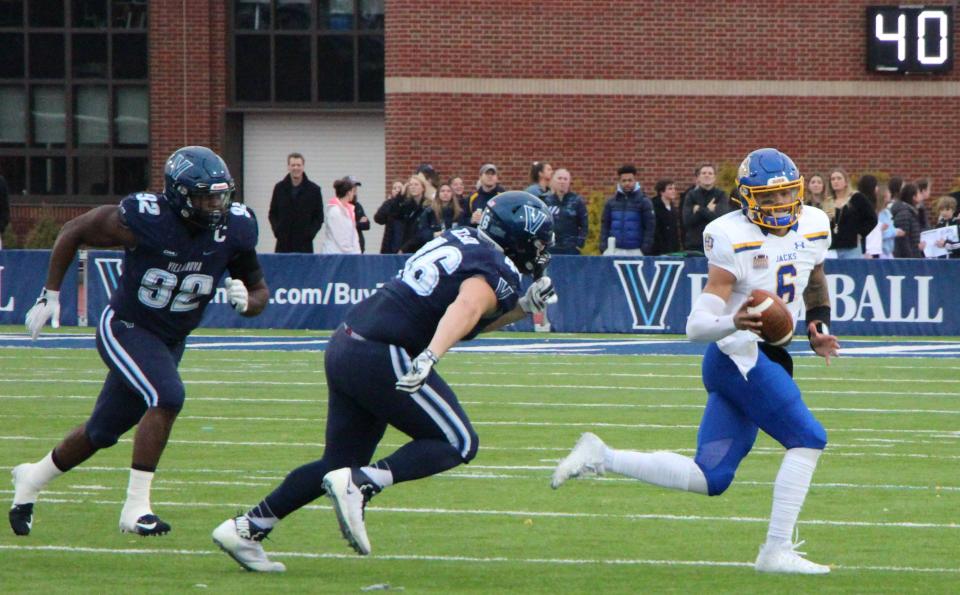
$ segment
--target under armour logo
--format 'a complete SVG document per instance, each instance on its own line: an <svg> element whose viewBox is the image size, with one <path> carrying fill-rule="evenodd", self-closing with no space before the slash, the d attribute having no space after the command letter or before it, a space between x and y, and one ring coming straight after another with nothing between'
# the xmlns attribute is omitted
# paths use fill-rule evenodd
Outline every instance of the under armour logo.
<svg viewBox="0 0 960 595"><path fill-rule="evenodd" d="M797 241L799 242L795 242L795 250L805 249L805 242L803 241Z"/></svg>
<svg viewBox="0 0 960 595"><path fill-rule="evenodd" d="M525 231L533 235L537 233L544 223L547 217L546 213L529 205L524 205L525 223L524 227Z"/></svg>

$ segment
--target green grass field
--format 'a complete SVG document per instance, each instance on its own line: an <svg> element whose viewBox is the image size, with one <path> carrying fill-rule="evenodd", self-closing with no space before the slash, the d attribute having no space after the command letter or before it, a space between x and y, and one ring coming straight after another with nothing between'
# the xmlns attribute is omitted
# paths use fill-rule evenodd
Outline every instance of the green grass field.
<svg viewBox="0 0 960 595"><path fill-rule="evenodd" d="M807 401L828 430L831 442L821 460L799 526L810 559L836 567L829 577L758 576L751 565L765 534L772 486L783 450L765 435L742 465L732 489L718 499L673 492L613 476L572 481L556 492L549 488L550 471L583 431L593 430L614 447L692 453L704 396L697 357L579 356L451 353L438 369L456 390L480 435L480 452L474 462L433 478L392 487L378 496L367 509L367 526L374 551L369 559L355 556L341 537L325 498L283 521L265 544L270 553L289 567L284 575L247 574L212 544L209 532L224 519L260 500L294 467L322 455L326 390L320 352L188 351L181 366L189 395L153 485L154 510L175 527L169 536L147 539L121 534L116 527L127 483L131 435L49 486L37 504L33 534L24 538L0 529L0 593L358 592L364 587L385 582L408 593L705 592L759 592L960 593L960 376L955 359L840 359L827 369L821 360L797 358L797 378ZM94 350L0 349L0 473L21 462L37 460L89 413L106 370ZM390 430L381 445L381 455L404 443L404 436ZM0 498L12 497L11 485L4 478Z"/></svg>

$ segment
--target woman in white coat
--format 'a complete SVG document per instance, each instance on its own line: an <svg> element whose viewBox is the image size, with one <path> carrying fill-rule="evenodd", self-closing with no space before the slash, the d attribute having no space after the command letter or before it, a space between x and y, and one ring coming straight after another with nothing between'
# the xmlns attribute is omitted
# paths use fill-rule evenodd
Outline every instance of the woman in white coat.
<svg viewBox="0 0 960 595"><path fill-rule="evenodd" d="M321 230L321 254L361 254L352 201L360 182L351 176L347 176L332 183L336 194L328 202L325 208L325 215L324 224Z"/></svg>

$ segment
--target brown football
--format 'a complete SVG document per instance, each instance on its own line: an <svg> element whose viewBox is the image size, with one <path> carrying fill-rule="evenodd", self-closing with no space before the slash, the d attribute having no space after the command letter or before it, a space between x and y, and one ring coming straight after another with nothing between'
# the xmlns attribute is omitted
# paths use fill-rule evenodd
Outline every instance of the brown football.
<svg viewBox="0 0 960 595"><path fill-rule="evenodd" d="M765 342L779 346L783 346L790 342L794 331L795 323L789 310L784 301L774 293L761 289L755 289L750 294L753 298L752 304L747 311L751 313L760 313L762 325L761 336Z"/></svg>

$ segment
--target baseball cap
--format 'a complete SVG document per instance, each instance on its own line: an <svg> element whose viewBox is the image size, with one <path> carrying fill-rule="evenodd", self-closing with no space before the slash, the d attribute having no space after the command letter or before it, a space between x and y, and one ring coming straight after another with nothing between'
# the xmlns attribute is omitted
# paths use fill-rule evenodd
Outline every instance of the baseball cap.
<svg viewBox="0 0 960 595"><path fill-rule="evenodd" d="M342 181L350 183L353 186L361 186L362 184L357 178L351 175L348 175L341 178Z"/></svg>
<svg viewBox="0 0 960 595"><path fill-rule="evenodd" d="M494 173L497 173L497 168L494 164L490 163L485 163L487 164L482 165L480 169L480 175L482 175L486 172L492 169Z"/></svg>

